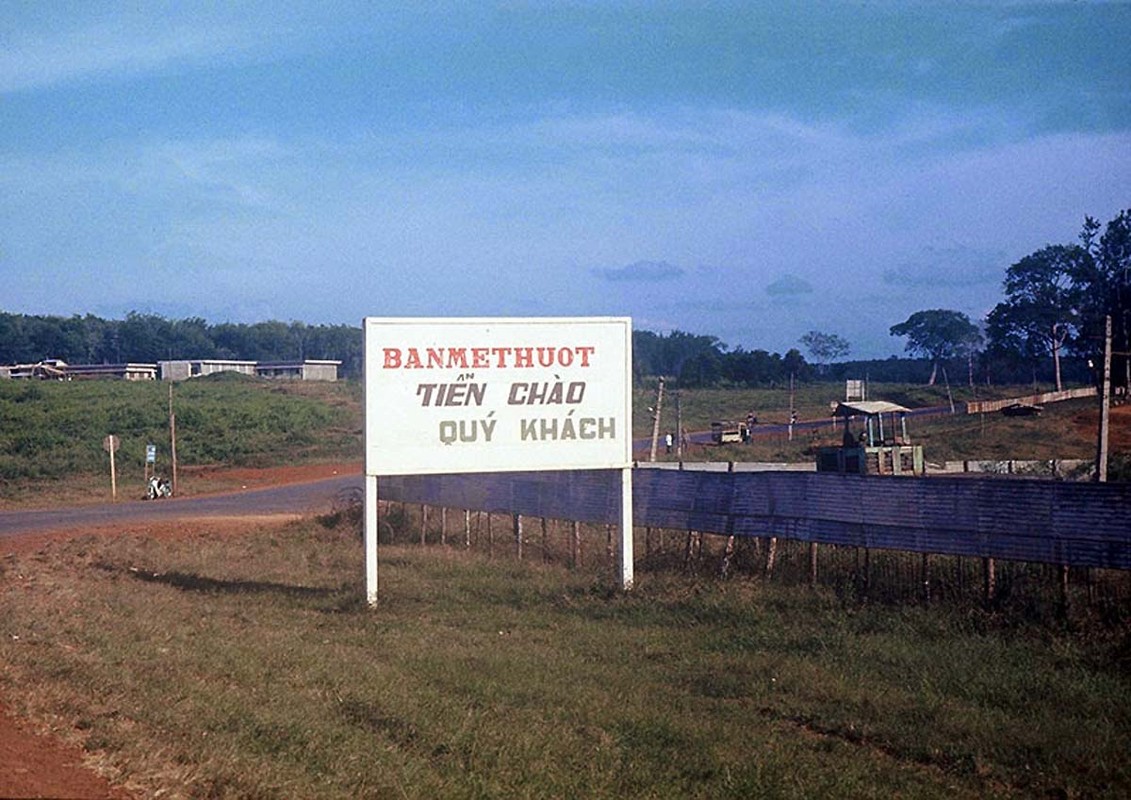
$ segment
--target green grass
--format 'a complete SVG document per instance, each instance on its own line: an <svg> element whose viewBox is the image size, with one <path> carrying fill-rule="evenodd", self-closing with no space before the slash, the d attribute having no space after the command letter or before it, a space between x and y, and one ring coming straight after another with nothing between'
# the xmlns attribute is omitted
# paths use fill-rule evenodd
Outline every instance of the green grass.
<svg viewBox="0 0 1131 800"><path fill-rule="evenodd" d="M170 473L168 384L105 381L57 382L0 381L0 502L28 502L57 491L64 478L66 494L106 494L110 462L101 445L106 435L114 432L122 442L116 461L120 485L143 486L145 445L157 444L159 472ZM223 374L176 384L174 391L179 466L270 466L286 463L339 460L358 461L362 456L362 386L356 382L322 383L280 382ZM1041 418L1011 419L995 414L910 420L912 440L924 445L927 460L1093 458L1095 436L1070 423L1076 415L1095 414L1095 402L1083 400L1049 405ZM762 422L783 423L789 419L790 393L787 387L756 390L732 389L679 391L679 404L685 429L705 432L716 419L742 419L753 410ZM840 433L829 430L798 432L791 442L784 434L758 437L748 446L693 446L684 460L812 462L817 446L840 443ZM829 419L830 405L841 397L841 383L798 384L793 402L801 420ZM948 404L945 387L871 385L870 394L914 407ZM634 392L634 438L647 439L652 433L650 407L656 400L654 389ZM668 391L662 409L660 433L676 428L676 392ZM995 387L994 396L1017 396L1031 391L1031 387ZM955 401L974 398L971 389L954 387ZM1128 454L1114 452L1113 463L1124 464ZM986 399L987 389L979 386L978 397Z"/></svg>
<svg viewBox="0 0 1131 800"><path fill-rule="evenodd" d="M0 689L16 711L77 726L82 738L149 794L162 789L209 797L857 797L1122 796L1131 791L1131 719L1126 634L1088 637L1065 630L996 625L993 616L941 609L844 604L833 595L742 578L724 582L642 571L630 595L610 591L608 576L436 547L382 546L380 608L364 607L362 553L355 533L307 522L231 537L202 532L187 539L153 540L131 535L54 544L39 553L0 560Z"/></svg>
<svg viewBox="0 0 1131 800"><path fill-rule="evenodd" d="M785 384L767 389L745 389L731 388L680 390L678 403L684 426L691 431L707 431L714 420L744 420L749 412L754 411L761 423L788 424L791 400L789 386ZM868 388L870 399L883 399L913 408L949 405L950 397L957 403L973 400L997 399L1032 394L1032 386L980 387L953 386L949 397L945 386L872 383ZM822 383L797 383L793 395L793 407L801 420L828 419L835 404L844 399L844 384L840 382ZM656 389L654 385L648 388L634 390L634 434L638 439L651 435L652 415L649 409L655 405ZM662 432L676 427L677 392L669 388L665 392L662 404Z"/></svg>
<svg viewBox="0 0 1131 800"><path fill-rule="evenodd" d="M926 459L931 462L1007 459L1024 460L1095 459L1095 430L1075 424L1077 418L1097 419L1098 409L1094 398L1047 404L1041 417L1009 418L999 413L909 418L908 431L912 442L923 445ZM828 427L817 431L796 430L792 441L785 432L767 436L756 433L749 445L692 445L684 455L685 460L792 462L814 461L817 447L841 444L843 428L833 428L830 409L841 396L841 384L809 384L797 387L795 405L800 421L828 420ZM707 431L713 419L741 420L753 410L761 423L787 424L789 417L789 388L769 390L701 390L680 392L680 405L685 428L690 431ZM945 387L878 384L870 387L871 396L914 408L949 405ZM637 439L651 437L651 414L647 409L655 403L655 393L637 392L634 397L634 421ZM1032 387L994 387L992 395L979 386L976 399L992 399L1021 396L1032 392ZM669 392L662 408L661 433L675 429L675 404ZM952 389L955 403L975 399L974 393L966 387ZM658 460L674 460L663 452L662 442Z"/></svg>
<svg viewBox="0 0 1131 800"><path fill-rule="evenodd" d="M109 458L102 448L103 439L112 432L121 440L115 463L122 480L142 484L146 444L157 444L159 470L170 472L169 384L108 381L46 382L0 381L0 499L30 482L46 482L86 475L109 475ZM308 384L270 381L226 374L176 384L173 395L179 465L234 465L259 466L305 460L360 457L361 411L359 383Z"/></svg>

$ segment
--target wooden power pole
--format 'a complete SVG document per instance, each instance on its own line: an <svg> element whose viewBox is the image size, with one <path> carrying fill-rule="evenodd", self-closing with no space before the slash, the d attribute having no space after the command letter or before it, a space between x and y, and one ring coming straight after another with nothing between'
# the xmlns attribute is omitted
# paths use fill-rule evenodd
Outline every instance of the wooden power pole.
<svg viewBox="0 0 1131 800"><path fill-rule="evenodd" d="M1110 408L1110 389L1112 346L1112 320L1109 314L1105 319L1105 333L1104 358L1100 391L1101 398L1100 415L1097 449L1097 465L1095 478L1097 482L1107 482L1108 447Z"/></svg>
<svg viewBox="0 0 1131 800"><path fill-rule="evenodd" d="M650 461L655 462L656 460L662 405L664 390L664 377L660 376L658 380L657 398L653 411L653 424L650 453Z"/></svg>
<svg viewBox="0 0 1131 800"><path fill-rule="evenodd" d="M177 473L176 429L175 416L173 402L173 382L170 378L169 389L169 420L170 432L172 493L176 496L178 492Z"/></svg>

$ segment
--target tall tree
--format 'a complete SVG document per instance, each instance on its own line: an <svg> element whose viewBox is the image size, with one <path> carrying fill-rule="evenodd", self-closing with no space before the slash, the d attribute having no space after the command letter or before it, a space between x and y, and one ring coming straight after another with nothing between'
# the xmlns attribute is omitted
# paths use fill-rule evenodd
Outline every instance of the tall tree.
<svg viewBox="0 0 1131 800"><path fill-rule="evenodd" d="M814 330L810 330L800 338L800 343L806 347L818 365L818 370L823 373L829 363L848 354L850 350L850 346L848 342L838 335Z"/></svg>
<svg viewBox="0 0 1131 800"><path fill-rule="evenodd" d="M992 310L987 319L987 329L992 340L999 345L1008 345L1015 349L1023 346L1031 351L1052 355L1057 390L1062 389L1061 356L1065 347L1071 343L1078 329L1083 298L1076 278L1087 270L1089 255L1083 247L1075 245L1050 245L1022 259L1008 268L1004 284L1006 299Z"/></svg>
<svg viewBox="0 0 1131 800"><path fill-rule="evenodd" d="M1126 356L1131 350L1131 210L1124 210L1107 224L1102 233L1100 223L1092 217L1086 217L1080 239L1088 256L1077 278L1081 292L1082 326L1087 337L1081 348L1098 361L1098 355L1101 350L1105 316L1111 316L1113 323L1113 348L1116 354L1112 375L1118 377L1125 387L1131 388L1131 357Z"/></svg>
<svg viewBox="0 0 1131 800"><path fill-rule="evenodd" d="M946 360L962 356L971 359L981 343L982 337L978 327L962 312L944 309L933 309L915 312L904 322L891 326L889 333L893 336L906 337L905 351L913 355L931 359L932 367L928 385L935 385L940 364Z"/></svg>

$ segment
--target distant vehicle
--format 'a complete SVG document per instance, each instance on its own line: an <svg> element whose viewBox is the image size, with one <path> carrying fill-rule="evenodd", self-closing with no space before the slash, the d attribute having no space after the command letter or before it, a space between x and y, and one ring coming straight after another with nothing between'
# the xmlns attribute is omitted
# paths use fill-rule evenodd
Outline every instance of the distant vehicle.
<svg viewBox="0 0 1131 800"><path fill-rule="evenodd" d="M746 423L741 422L723 421L716 421L711 423L711 436L712 440L715 444L738 443L748 441L749 437L749 431Z"/></svg>
<svg viewBox="0 0 1131 800"><path fill-rule="evenodd" d="M1011 417L1039 416L1043 410L1042 406L1016 402L1002 408L1001 412L1004 416Z"/></svg>

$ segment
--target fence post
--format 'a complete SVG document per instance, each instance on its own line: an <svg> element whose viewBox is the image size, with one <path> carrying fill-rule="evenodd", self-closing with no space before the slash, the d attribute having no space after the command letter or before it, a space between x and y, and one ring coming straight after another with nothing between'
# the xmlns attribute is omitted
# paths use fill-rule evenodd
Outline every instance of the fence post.
<svg viewBox="0 0 1131 800"><path fill-rule="evenodd" d="M776 560L777 548L777 537L770 537L768 541L765 566L765 576L767 580L772 578Z"/></svg>
<svg viewBox="0 0 1131 800"><path fill-rule="evenodd" d="M428 517L428 506L422 503L420 507L421 514L420 543L423 547L426 543L426 533Z"/></svg>
<svg viewBox="0 0 1131 800"><path fill-rule="evenodd" d="M699 544L699 552L701 552L701 534L692 530L687 532L687 536L685 548L684 567L685 572L690 572L692 560L697 557L696 549L696 545Z"/></svg>
<svg viewBox="0 0 1131 800"><path fill-rule="evenodd" d="M996 593L996 572L994 559L986 556L983 560L983 597L984 601L987 606L991 605L994 601Z"/></svg>
<svg viewBox="0 0 1131 800"><path fill-rule="evenodd" d="M1067 564L1059 566L1059 609L1061 616L1067 618L1069 611L1069 568Z"/></svg>
<svg viewBox="0 0 1131 800"><path fill-rule="evenodd" d="M816 586L818 577L818 546L816 542L810 542L808 547L809 555L809 581L812 586Z"/></svg>
<svg viewBox="0 0 1131 800"><path fill-rule="evenodd" d="M446 529L447 507L442 505L440 512L441 512L441 545L446 547Z"/></svg>
<svg viewBox="0 0 1131 800"><path fill-rule="evenodd" d="M930 562L930 555L927 553L923 553L921 559L921 570L922 592L922 597L925 603L929 604L931 600L931 585Z"/></svg>
<svg viewBox="0 0 1131 800"><path fill-rule="evenodd" d="M570 550L571 562L571 568L578 568L581 553L580 522L575 520L571 524L571 546Z"/></svg>
<svg viewBox="0 0 1131 800"><path fill-rule="evenodd" d="M470 549L471 545L471 529L470 518L471 514L470 509L464 509L464 545L466 549Z"/></svg>
<svg viewBox="0 0 1131 800"><path fill-rule="evenodd" d="M514 514L512 518L516 556L517 560L521 561L523 557L523 542L522 519L520 514Z"/></svg>
<svg viewBox="0 0 1131 800"><path fill-rule="evenodd" d="M719 570L720 577L724 579L728 577L732 559L735 551L736 536L730 535L727 540L720 563Z"/></svg>

